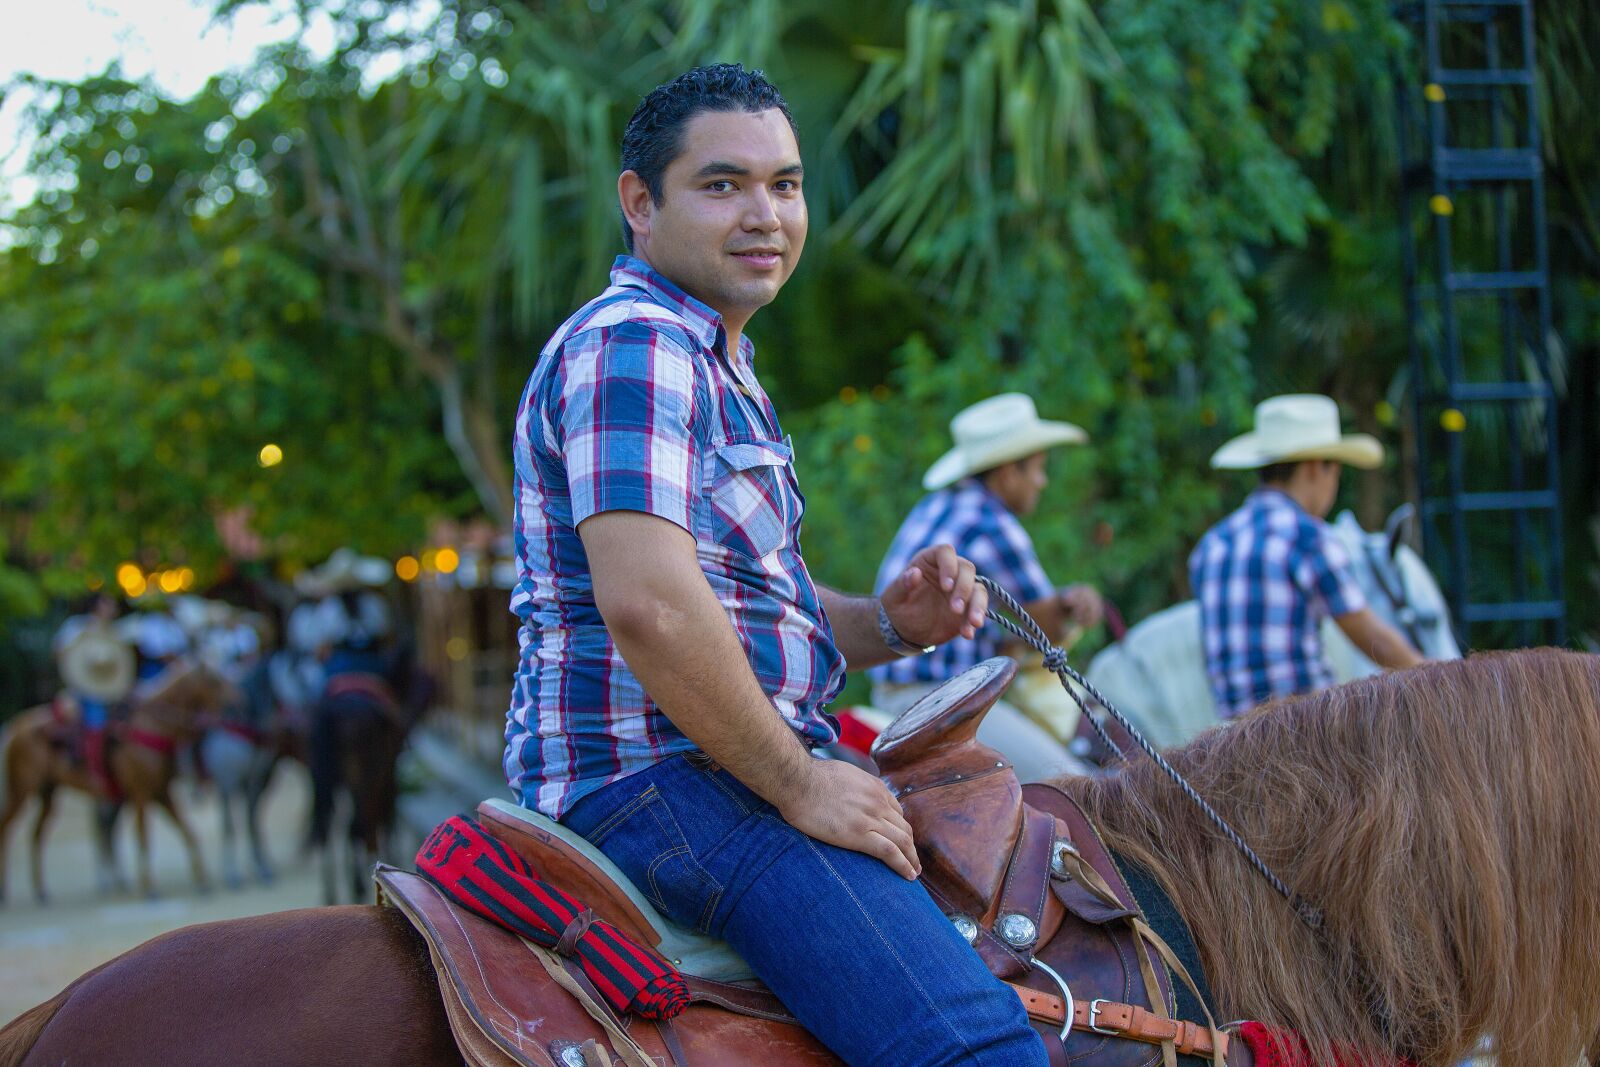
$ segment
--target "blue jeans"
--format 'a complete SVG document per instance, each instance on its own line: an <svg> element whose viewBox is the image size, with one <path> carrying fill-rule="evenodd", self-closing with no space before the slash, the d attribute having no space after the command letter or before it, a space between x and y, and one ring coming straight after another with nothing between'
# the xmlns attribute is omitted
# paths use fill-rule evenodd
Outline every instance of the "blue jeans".
<svg viewBox="0 0 1600 1067"><path fill-rule="evenodd" d="M562 822L603 850L663 914L684 925L728 941L766 984L813 1034L848 1063L897 1067L954 1064L1045 1065L1046 1052L1015 994L993 976L920 885L905 880L877 859L816 841L787 824L774 809L726 772L681 753L580 799Z"/></svg>

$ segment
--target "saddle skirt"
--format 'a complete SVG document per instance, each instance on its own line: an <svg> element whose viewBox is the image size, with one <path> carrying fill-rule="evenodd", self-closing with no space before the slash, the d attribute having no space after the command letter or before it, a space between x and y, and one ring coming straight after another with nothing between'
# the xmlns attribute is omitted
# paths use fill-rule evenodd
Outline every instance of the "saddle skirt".
<svg viewBox="0 0 1600 1067"><path fill-rule="evenodd" d="M915 831L927 890L998 977L1010 981L1062 1061L1086 1067L1148 1067L1163 1060L1160 1038L1175 1038L1177 1052L1211 1055L1211 1035L1205 1028L1174 1021L1172 981L1158 954L1133 929L1140 908L1097 833L1070 797L1046 785L1019 786L1009 764L973 739L976 724L1016 671L1010 660L990 660L936 691L886 729L874 753ZM669 1024L618 1016L573 989L575 964L453 904L430 881L381 865L376 875L381 899L404 912L428 943L456 1039L469 1063L491 1067L594 1067L617 1055L630 1065L694 1063L837 1064L837 1059L800 1027L730 946L668 920L596 847L551 819L501 800L488 800L477 809L480 825L528 862L541 877L560 886L640 944L656 949L685 975L691 1006Z"/></svg>

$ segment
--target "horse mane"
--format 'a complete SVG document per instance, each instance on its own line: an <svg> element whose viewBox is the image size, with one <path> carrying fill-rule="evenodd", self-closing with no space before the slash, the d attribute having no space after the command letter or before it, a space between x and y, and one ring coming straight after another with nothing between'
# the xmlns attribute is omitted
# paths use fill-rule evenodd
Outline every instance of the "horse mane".
<svg viewBox="0 0 1600 1067"><path fill-rule="evenodd" d="M1303 698L1275 702L1166 755L1284 881L1325 916L1315 934L1161 771L1142 758L1106 779L1070 779L1061 786L1084 806L1112 848L1151 871L1190 926L1223 1018L1252 1018L1304 1034L1318 1063L1333 1063L1335 1045L1381 1062L1404 1056L1426 1067L1458 1063L1486 1036L1494 1038L1499 1067L1569 1067L1600 1034L1600 799L1600 656L1545 649L1484 655L1360 680Z"/></svg>

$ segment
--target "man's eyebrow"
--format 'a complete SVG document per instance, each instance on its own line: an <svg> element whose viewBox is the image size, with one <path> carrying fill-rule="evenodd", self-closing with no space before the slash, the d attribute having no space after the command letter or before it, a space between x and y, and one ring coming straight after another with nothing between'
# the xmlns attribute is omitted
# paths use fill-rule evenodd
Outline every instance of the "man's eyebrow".
<svg viewBox="0 0 1600 1067"><path fill-rule="evenodd" d="M722 175L745 177L752 173L748 167L727 161L713 160L700 167L691 178L697 180ZM798 161L785 166L774 173L778 177L791 177L803 174L803 165Z"/></svg>

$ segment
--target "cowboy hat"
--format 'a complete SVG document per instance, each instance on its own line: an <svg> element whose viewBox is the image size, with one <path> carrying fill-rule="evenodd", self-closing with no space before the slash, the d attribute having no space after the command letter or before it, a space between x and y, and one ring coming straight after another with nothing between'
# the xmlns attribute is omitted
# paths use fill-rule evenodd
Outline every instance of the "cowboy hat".
<svg viewBox="0 0 1600 1067"><path fill-rule="evenodd" d="M313 583L328 592L337 592L364 587L378 587L386 584L393 572L390 563L383 558L363 556L347 546L335 550L325 563L314 569Z"/></svg>
<svg viewBox="0 0 1600 1067"><path fill-rule="evenodd" d="M59 665L62 678L67 687L75 693L108 703L123 699L132 689L135 678L135 658L132 648L113 634L109 627L98 625L88 626L62 650Z"/></svg>
<svg viewBox="0 0 1600 1067"><path fill-rule="evenodd" d="M1342 434L1337 404L1329 397L1313 394L1290 394L1268 398L1255 407L1255 430L1231 439L1212 455L1212 468L1242 470L1259 468L1278 463L1320 459L1333 460L1363 469L1374 469L1382 464L1383 446L1372 436L1365 434Z"/></svg>
<svg viewBox="0 0 1600 1067"><path fill-rule="evenodd" d="M930 491L940 489L961 479L1060 445L1084 443L1088 438L1084 430L1070 423L1039 419L1033 399L1022 393L1006 393L982 400L961 411L951 420L950 427L955 446L932 465L924 476L923 487Z"/></svg>

